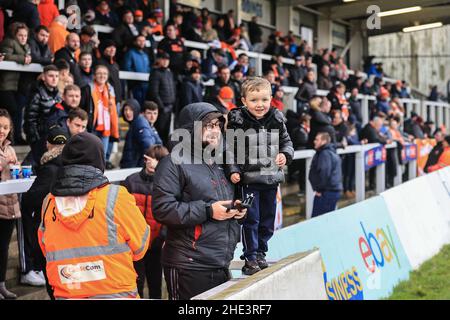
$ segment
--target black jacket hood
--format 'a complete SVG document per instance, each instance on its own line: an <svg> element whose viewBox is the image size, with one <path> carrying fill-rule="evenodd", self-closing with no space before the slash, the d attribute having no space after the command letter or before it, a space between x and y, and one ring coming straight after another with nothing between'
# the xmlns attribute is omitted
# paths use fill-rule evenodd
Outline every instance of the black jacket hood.
<svg viewBox="0 0 450 320"><path fill-rule="evenodd" d="M199 103L193 103L188 105L184 107L180 113L180 123L179 121L180 128L186 129L193 134L194 128L194 121L202 121L208 113L218 112L217 108L213 105L209 103L201 102ZM225 118L222 116L218 119L224 123L225 123Z"/></svg>
<svg viewBox="0 0 450 320"><path fill-rule="evenodd" d="M55 196L80 196L85 194L98 187L109 183L108 179L105 177L100 169L86 165L68 165L60 168L54 183L51 187L50 192Z"/></svg>

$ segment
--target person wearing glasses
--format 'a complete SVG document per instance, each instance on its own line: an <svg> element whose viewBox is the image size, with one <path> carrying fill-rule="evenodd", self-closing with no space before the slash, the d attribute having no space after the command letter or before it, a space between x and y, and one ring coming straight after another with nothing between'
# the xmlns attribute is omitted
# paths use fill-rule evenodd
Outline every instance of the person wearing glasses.
<svg viewBox="0 0 450 320"><path fill-rule="evenodd" d="M155 172L152 205L152 211L156 220L167 227L167 235L162 252L162 263L170 300L186 300L230 280L229 267L239 238L240 228L238 221L245 217L246 208L231 208L234 197L234 187L226 177L222 166L215 161L215 157L207 157L208 150L217 150L222 141L225 118L214 106L208 103L194 103L183 108L180 114L180 128L175 132L182 140L172 148L171 154L160 160ZM236 200L233 205L239 205L240 201Z"/></svg>

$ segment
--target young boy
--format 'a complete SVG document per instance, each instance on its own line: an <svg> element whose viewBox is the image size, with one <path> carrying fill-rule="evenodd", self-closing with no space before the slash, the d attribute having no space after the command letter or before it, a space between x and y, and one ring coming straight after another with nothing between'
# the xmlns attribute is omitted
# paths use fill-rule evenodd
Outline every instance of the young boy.
<svg viewBox="0 0 450 320"><path fill-rule="evenodd" d="M151 146L157 144L161 144L161 140L156 136L145 117L140 114L140 107L139 102L135 99L129 99L123 104L122 115L124 120L129 123L129 129L126 135L124 147L120 164L121 168L133 168L142 166L144 162L144 152Z"/></svg>
<svg viewBox="0 0 450 320"><path fill-rule="evenodd" d="M158 106L155 102L151 101L145 101L142 108L142 115L146 118L149 123L156 141L156 144L162 144L162 141L159 135L159 134L154 126L158 118L159 114Z"/></svg>
<svg viewBox="0 0 450 320"><path fill-rule="evenodd" d="M245 164L237 163L238 155L236 151L234 155L234 164L226 166L231 181L235 184L240 183L243 187L244 197L253 194L254 198L252 206L248 211L243 226L243 240L245 264L242 270L244 274L251 275L268 266L265 256L268 249L267 242L273 236L276 210L276 196L279 183L284 181L283 167L292 161L294 150L284 122L284 116L278 109L271 108L272 92L270 81L262 78L248 78L242 85L242 102L244 106L231 110L228 115L228 129L241 129L248 133L248 129L254 129L259 137L263 136L267 141L257 140L257 147L252 143L245 143ZM255 147L266 150L267 157L271 159L270 164L267 158L253 159L250 150ZM278 154L273 154L273 147L271 143L276 137L278 146ZM275 171L271 166L275 159Z"/></svg>

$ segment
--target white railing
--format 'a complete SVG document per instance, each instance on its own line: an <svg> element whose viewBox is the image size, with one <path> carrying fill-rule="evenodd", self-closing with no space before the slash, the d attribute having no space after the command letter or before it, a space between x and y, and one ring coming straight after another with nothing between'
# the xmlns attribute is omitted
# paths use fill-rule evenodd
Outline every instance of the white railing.
<svg viewBox="0 0 450 320"><path fill-rule="evenodd" d="M369 144L365 145L357 145L349 146L344 149L337 149L338 155L355 154L355 179L356 201L359 202L365 200L365 152L370 150L379 146L379 144ZM309 149L307 150L297 150L294 154L294 160L302 159L306 159L306 180L305 184L306 208L306 214L307 220L311 218L314 196L314 192L308 179L310 169L312 160L316 152L313 150ZM4 195L18 193L24 193L28 191L35 179L34 176L29 179L22 179L0 182L0 195ZM124 180L130 175L139 171L143 168L133 168L131 169L126 169L105 171L105 175L110 182L119 182ZM385 190L385 162L376 167L376 193L379 194ZM409 161L408 172L408 181L416 177L416 160ZM403 165L398 164L397 176L394 180L395 185L401 184ZM398 144L396 142L385 146L387 149L396 148Z"/></svg>
<svg viewBox="0 0 450 320"><path fill-rule="evenodd" d="M29 179L8 180L4 182L0 182L0 195L4 195L16 193L24 193L28 191L35 179L34 176ZM142 170L142 168L130 168L132 169L111 170L105 171L105 175L110 182L119 182L124 180L130 175L134 173L138 172Z"/></svg>
<svg viewBox="0 0 450 320"><path fill-rule="evenodd" d="M430 118L438 126L443 124L450 131L450 104L442 102L423 101L416 99L400 99L405 107L405 118L409 117L410 111L414 111L420 115L423 119L428 120L428 114ZM10 61L0 62L0 70L41 73L44 68L39 64L33 63L29 65L23 65ZM265 54L247 51L237 50L236 53L239 54L245 52L251 58L256 59L256 73L262 75L262 64L263 60L270 60L272 56ZM285 94L284 102L288 109L296 110L296 104L295 95L298 89L297 87L288 87L283 87ZM376 96L360 95L358 97L361 101L363 125L369 122L369 101L376 101ZM143 73L124 71L120 71L119 76L121 80L148 81L149 77L149 73ZM212 47L206 43L201 43L185 40L185 47L206 50ZM111 33L114 29L108 26L94 25L94 29L98 32L107 33ZM283 58L283 63L294 65L294 59ZM317 94L321 96L325 96L330 92L326 90L317 90ZM395 82L395 79L383 78L387 82ZM155 36L155 41L161 41L162 36ZM212 85L210 81L204 85ZM354 70L349 70L349 73L354 73ZM366 77L366 73L361 73Z"/></svg>

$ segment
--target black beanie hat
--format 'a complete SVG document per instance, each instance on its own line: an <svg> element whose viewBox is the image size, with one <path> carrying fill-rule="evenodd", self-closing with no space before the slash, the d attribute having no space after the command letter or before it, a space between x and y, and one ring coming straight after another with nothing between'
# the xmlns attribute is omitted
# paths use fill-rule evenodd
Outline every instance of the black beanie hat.
<svg viewBox="0 0 450 320"><path fill-rule="evenodd" d="M117 47L116 43L113 40L109 39L105 39L100 42L99 48L102 55L106 48L107 48L111 46Z"/></svg>
<svg viewBox="0 0 450 320"><path fill-rule="evenodd" d="M73 136L68 140L62 152L61 159L64 166L71 165L85 165L92 166L99 169L104 173L105 167L105 161L104 148L100 138L88 132L84 132Z"/></svg>

